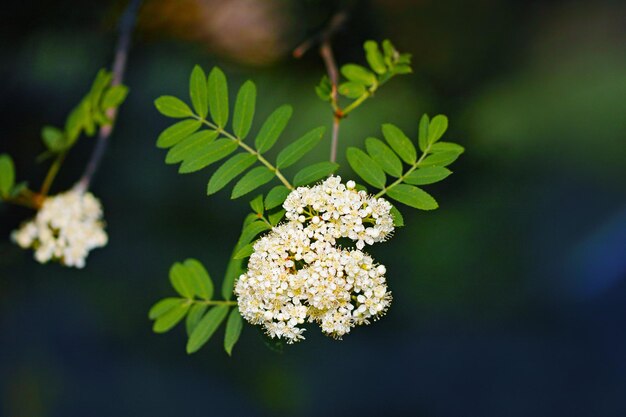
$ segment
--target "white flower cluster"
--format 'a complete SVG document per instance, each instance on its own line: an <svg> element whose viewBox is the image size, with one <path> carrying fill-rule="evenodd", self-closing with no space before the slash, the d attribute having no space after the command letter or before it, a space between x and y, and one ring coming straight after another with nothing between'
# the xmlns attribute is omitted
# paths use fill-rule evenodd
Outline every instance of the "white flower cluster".
<svg viewBox="0 0 626 417"><path fill-rule="evenodd" d="M45 263L51 260L59 260L63 265L81 268L85 267L85 260L90 250L106 245L108 239L102 220L102 210L100 202L90 193L82 193L75 191L69 191L46 199L34 219L23 224L20 229L13 232L12 239L22 248L31 248L35 249L34 258L41 263Z"/></svg>
<svg viewBox="0 0 626 417"><path fill-rule="evenodd" d="M271 337L284 338L290 343L303 339L304 328L300 326L307 321L319 323L323 332L339 339L357 325L368 324L370 319L375 320L387 311L391 301L391 295L387 288L384 265L377 265L370 256L361 251L364 245L386 240L393 231L393 219L390 214L391 204L385 200L373 198L363 191L356 191L354 181L342 185L340 177L334 176L313 187L301 187L291 192L283 205L289 221L273 228L271 232L257 241L249 260L247 272L240 276L235 286L239 309L243 317L253 324L262 324ZM356 242L357 249L348 249L337 246L338 238L346 238Z"/></svg>

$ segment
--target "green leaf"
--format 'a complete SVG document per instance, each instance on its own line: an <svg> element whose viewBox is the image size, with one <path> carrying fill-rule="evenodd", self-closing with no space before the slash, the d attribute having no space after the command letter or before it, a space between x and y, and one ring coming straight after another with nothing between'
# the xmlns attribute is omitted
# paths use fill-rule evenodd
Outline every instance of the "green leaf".
<svg viewBox="0 0 626 417"><path fill-rule="evenodd" d="M404 184L399 184L388 189L387 194L390 197L402 203L415 208L423 210L432 210L438 208L438 204L434 198L420 188Z"/></svg>
<svg viewBox="0 0 626 417"><path fill-rule="evenodd" d="M162 333L166 332L172 328L181 321L186 314L190 307L189 301L185 300L180 300L180 302L168 311L163 314L157 318L153 325L153 331L156 333Z"/></svg>
<svg viewBox="0 0 626 417"><path fill-rule="evenodd" d="M179 142L169 150L165 160L166 164L173 164L178 163L198 153L202 150L217 138L219 134L217 131L206 130L202 130L191 135Z"/></svg>
<svg viewBox="0 0 626 417"><path fill-rule="evenodd" d="M184 118L189 117L193 115L192 111L186 103L176 97L172 96L161 96L155 100L154 104L158 111L162 114L168 117L175 118Z"/></svg>
<svg viewBox="0 0 626 417"><path fill-rule="evenodd" d="M325 127L317 127L286 147L278 154L276 166L280 169L290 166L296 162L309 152L319 143L323 136L325 131Z"/></svg>
<svg viewBox="0 0 626 417"><path fill-rule="evenodd" d="M324 101L330 101L331 97L331 93L332 89L330 81L328 77L329 76L324 75L321 80L319 84L315 87L316 95L317 93L318 97Z"/></svg>
<svg viewBox="0 0 626 417"><path fill-rule="evenodd" d="M366 53L366 58L370 66L375 72L379 74L383 74L387 72L386 66L378 45L375 41L369 40L364 43L364 49Z"/></svg>
<svg viewBox="0 0 626 417"><path fill-rule="evenodd" d="M205 119L208 113L208 91L206 74L200 66L196 65L193 69L190 77L189 86L190 97L193 107L198 115L203 119Z"/></svg>
<svg viewBox="0 0 626 417"><path fill-rule="evenodd" d="M250 206L255 214L263 214L264 210L263 199L263 195L259 195L250 201Z"/></svg>
<svg viewBox="0 0 626 417"><path fill-rule="evenodd" d="M293 183L294 186L301 186L309 184L321 179L335 172L339 168L338 164L331 162L321 162L307 167L302 169L294 176Z"/></svg>
<svg viewBox="0 0 626 417"><path fill-rule="evenodd" d="M429 133L429 116L425 113L420 120L419 127L418 142L420 150L424 152L428 149L429 141L428 143Z"/></svg>
<svg viewBox="0 0 626 417"><path fill-rule="evenodd" d="M238 250L236 254L235 254L233 258L236 259L243 259L249 257L254 251L253 245L251 244L247 244Z"/></svg>
<svg viewBox="0 0 626 417"><path fill-rule="evenodd" d="M425 185L435 183L444 179L448 177L452 172L446 168L438 166L428 167L419 169L412 172L404 178L404 182L414 185Z"/></svg>
<svg viewBox="0 0 626 417"><path fill-rule="evenodd" d="M222 283L221 291L222 295L225 300L229 300L232 296L233 292L233 288L235 279L239 277L244 271L241 260L234 259L231 255Z"/></svg>
<svg viewBox="0 0 626 417"><path fill-rule="evenodd" d="M41 136L44 143L48 150L52 152L58 153L66 148L66 142L64 133L59 129L55 127L51 126L44 126L41 132Z"/></svg>
<svg viewBox="0 0 626 417"><path fill-rule="evenodd" d="M9 155L5 153L0 155L0 195L4 196L8 196L12 189L15 183L15 171L14 164L12 159Z"/></svg>
<svg viewBox="0 0 626 417"><path fill-rule="evenodd" d="M275 143L278 138L285 128L292 114L292 107L288 105L283 105L274 111L267 119L262 126L255 140L255 146L259 153L263 153L269 150Z"/></svg>
<svg viewBox="0 0 626 417"><path fill-rule="evenodd" d="M191 306L191 307L186 317L186 323L185 321L187 335L190 336L197 325L208 308L208 305L199 304L195 304Z"/></svg>
<svg viewBox="0 0 626 417"><path fill-rule="evenodd" d="M103 109L116 108L120 106L125 100L128 94L128 88L124 85L117 85L110 87L104 94L100 106Z"/></svg>
<svg viewBox="0 0 626 417"><path fill-rule="evenodd" d="M184 301L180 298L169 297L171 298L166 298L159 301L153 305L149 311L148 315L149 319L153 320L158 318L169 311L173 308L179 304Z"/></svg>
<svg viewBox="0 0 626 417"><path fill-rule="evenodd" d="M404 161L409 164L415 164L417 157L417 152L413 144L407 136L397 127L391 124L384 124L382 127L382 131L385 138L391 147L400 157Z"/></svg>
<svg viewBox="0 0 626 417"><path fill-rule="evenodd" d="M188 354L194 353L199 349L210 339L227 315L229 307L225 305L222 305L211 308L199 322L189 338L186 349Z"/></svg>
<svg viewBox="0 0 626 417"><path fill-rule="evenodd" d="M376 163L388 174L395 177L400 177L402 174L402 162L394 152L383 142L375 138L367 138L365 142L367 152Z"/></svg>
<svg viewBox="0 0 626 417"><path fill-rule="evenodd" d="M369 86L373 85L377 83L377 76L367 69L359 65L353 64L347 64L342 66L340 70L344 77L349 80L352 81Z"/></svg>
<svg viewBox="0 0 626 417"><path fill-rule="evenodd" d="M169 274L170 281L174 289L183 297L189 299L193 299L195 292L194 288L195 286L192 280L193 279L188 272L187 268L182 264L177 262L171 266Z"/></svg>
<svg viewBox="0 0 626 417"><path fill-rule="evenodd" d="M458 152L450 151L445 151L443 152L438 152L428 156L419 164L419 167L425 167L436 166L443 167L449 165L458 159L460 155Z"/></svg>
<svg viewBox="0 0 626 417"><path fill-rule="evenodd" d="M437 142L431 146L431 151L434 152L456 152L454 153L462 154L465 150L462 146L455 143L449 142Z"/></svg>
<svg viewBox="0 0 626 417"><path fill-rule="evenodd" d="M244 227L241 234L235 249L236 252L243 247L252 241L259 234L270 229L269 225L262 221L254 221Z"/></svg>
<svg viewBox="0 0 626 417"><path fill-rule="evenodd" d="M199 297L207 301L212 299L214 291L214 286L209 274L201 262L195 259L191 258L185 260L184 263L188 277L193 289L193 293Z"/></svg>
<svg viewBox="0 0 626 417"><path fill-rule="evenodd" d="M288 195L291 191L283 185L278 185L271 189L266 196L264 201L265 209L268 210L272 209L280 205L282 205Z"/></svg>
<svg viewBox="0 0 626 417"><path fill-rule="evenodd" d="M98 72L90 90L86 97L85 97L89 103L89 107L90 107L94 113L98 111L100 107L100 100L106 88L110 83L112 78L112 74L108 71L104 69L98 70Z"/></svg>
<svg viewBox="0 0 626 417"><path fill-rule="evenodd" d="M225 127L228 121L229 112L228 103L228 90L226 77L219 67L214 67L210 73L208 79L208 96L210 113L213 120L219 127Z"/></svg>
<svg viewBox="0 0 626 417"><path fill-rule="evenodd" d="M364 94L365 94L366 90L365 86L360 83L352 81L348 81L340 84L338 88L338 93L348 98L354 99L358 98Z"/></svg>
<svg viewBox="0 0 626 417"><path fill-rule="evenodd" d="M404 224L404 219L401 213L396 207L392 205L390 212L390 213L393 218L393 223L395 227L402 227L406 224Z"/></svg>
<svg viewBox="0 0 626 417"><path fill-rule="evenodd" d="M263 166L255 167L247 173L237 182L232 191L231 198L235 199L242 196L271 181L274 177L274 172Z"/></svg>
<svg viewBox="0 0 626 417"><path fill-rule="evenodd" d="M217 169L208 182L207 191L208 196L217 192L227 185L231 181L255 163L257 159L255 155L247 153L240 153L233 156Z"/></svg>
<svg viewBox="0 0 626 417"><path fill-rule="evenodd" d="M255 111L256 95L256 86L252 81L248 80L241 86L236 99L235 107L233 117L233 129L236 136L241 139L245 139L249 132L251 127Z"/></svg>
<svg viewBox="0 0 626 417"><path fill-rule="evenodd" d="M286 211L282 209L278 211L269 215L268 218L269 221L272 226L276 226L284 216Z"/></svg>
<svg viewBox="0 0 626 417"><path fill-rule="evenodd" d="M243 321L237 306L231 310L227 321L224 340L224 348L228 355L232 355L232 350L234 346L237 342L240 336L243 326Z"/></svg>
<svg viewBox="0 0 626 417"><path fill-rule="evenodd" d="M175 145L198 130L201 126L201 122L197 120L190 120L179 121L175 124L165 129L159 136L157 142L157 147L162 148L168 148Z"/></svg>
<svg viewBox="0 0 626 417"><path fill-rule="evenodd" d="M384 188L386 179L384 171L376 162L360 149L353 147L348 148L346 153L348 161L353 170L366 182L371 185L380 189Z"/></svg>
<svg viewBox="0 0 626 417"><path fill-rule="evenodd" d="M236 150L238 146L236 142L230 139L222 138L215 141L203 147L194 154L185 159L181 165L178 172L182 174L195 172L207 166L224 158Z"/></svg>
<svg viewBox="0 0 626 417"><path fill-rule="evenodd" d="M432 145L443 136L448 127L448 118L444 115L437 115L431 120L429 126L428 139L428 143Z"/></svg>

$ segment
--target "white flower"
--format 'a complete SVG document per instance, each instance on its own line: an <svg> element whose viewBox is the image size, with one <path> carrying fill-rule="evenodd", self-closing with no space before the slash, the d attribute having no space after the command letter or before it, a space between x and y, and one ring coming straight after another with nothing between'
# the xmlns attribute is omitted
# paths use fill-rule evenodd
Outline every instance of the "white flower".
<svg viewBox="0 0 626 417"><path fill-rule="evenodd" d="M318 323L324 333L337 338L349 333L352 327L377 319L388 309L391 301L385 278L386 267L376 264L370 256L360 250L364 245L382 241L393 231L393 220L389 212L391 205L385 199L376 199L363 192L354 191L355 184L342 185L340 177L330 177L322 183L311 188L301 187L291 192L283 205L288 222L278 226L254 244L254 253L250 256L247 272L241 275L235 285L235 293L238 297L239 310L244 318L253 324L262 325L271 337L284 338L290 343L303 339L305 321ZM337 238L348 238L356 242L357 249L347 249L336 246Z"/></svg>
<svg viewBox="0 0 626 417"><path fill-rule="evenodd" d="M102 220L102 210L100 202L90 193L81 193L74 191L69 191L46 199L34 219L25 223L17 230L12 233L12 240L22 248L28 248L32 247L35 251L34 256L38 262L45 263L51 260L59 260L63 265L81 268L85 267L85 260L90 250L107 245L108 238Z"/></svg>

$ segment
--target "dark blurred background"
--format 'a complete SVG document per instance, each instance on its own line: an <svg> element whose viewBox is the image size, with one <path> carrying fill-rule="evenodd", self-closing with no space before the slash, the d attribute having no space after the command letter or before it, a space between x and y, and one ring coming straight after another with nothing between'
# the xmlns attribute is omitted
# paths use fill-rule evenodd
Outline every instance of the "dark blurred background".
<svg viewBox="0 0 626 417"><path fill-rule="evenodd" d="M91 253L85 271L35 263L30 253L10 243L8 235L33 213L18 207L0 206L0 415L9 417L200 416L625 416L626 410L626 5L623 1L423 0L371 0L352 4L315 0L147 0L140 17L125 81L132 91L121 111L108 153L92 187L104 205L110 244ZM256 329L247 325L231 359L222 352L221 332L198 354L186 356L184 328L164 335L154 335L146 313L153 302L172 293L166 275L171 262L196 256L219 282L248 207L225 192L208 199L204 191L211 170L182 177L163 162L166 153L155 148L156 135L171 122L158 114L151 103L159 94L187 95L187 78L194 64L221 66L229 76L231 96L247 77L258 82L257 123L279 104L291 102L296 110L284 138L292 138L330 120L329 110L312 91L325 69L315 50L295 61L290 50L325 25L339 7L351 6L350 19L333 41L339 63L363 61L363 40L391 38L399 50L413 53L415 74L395 79L342 124L340 163L347 145L361 145L367 136L380 136L380 123L391 121L415 137L420 114L447 113L452 123L447 137L467 148L447 181L428 187L442 207L433 213L404 210L407 225L389 243L369 248L377 260L386 264L394 301L387 317L371 326L357 328L340 343L321 335L317 329L307 332L307 340L278 354L266 349ZM19 178L39 185L47 167L33 160L43 148L38 135L43 124L62 124L66 114L87 90L97 69L110 65L123 1L38 1L2 2L0 13L0 149L14 156ZM68 189L80 174L94 142L85 140L71 153L53 191ZM329 137L304 163L327 158Z"/></svg>

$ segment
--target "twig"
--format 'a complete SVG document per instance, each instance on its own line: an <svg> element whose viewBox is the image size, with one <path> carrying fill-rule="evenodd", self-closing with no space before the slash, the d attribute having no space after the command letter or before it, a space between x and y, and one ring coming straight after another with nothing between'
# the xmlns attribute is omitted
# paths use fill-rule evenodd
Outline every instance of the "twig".
<svg viewBox="0 0 626 417"><path fill-rule="evenodd" d="M339 132L340 122L344 115L338 103L338 94L337 89L339 77L339 71L333 53L330 40L333 35L342 28L348 18L348 10L342 10L333 15L328 24L321 32L306 40L296 48L293 52L294 57L299 58L314 45L319 42L320 46L319 51L325 65L331 85L331 103L333 110L333 122L331 143L330 150L330 162L336 162L338 144L339 140Z"/></svg>
<svg viewBox="0 0 626 417"><path fill-rule="evenodd" d="M112 70L112 77L111 86L120 85L123 80L131 39L137 16L142 0L130 0L121 18L119 26L119 37L116 49ZM99 131L98 138L89 161L81 178L74 187L74 191L85 192L89 187L94 175L98 169L105 151L108 144L108 140L112 132L117 114L117 108L112 108L107 111L107 116L111 123L101 127Z"/></svg>

